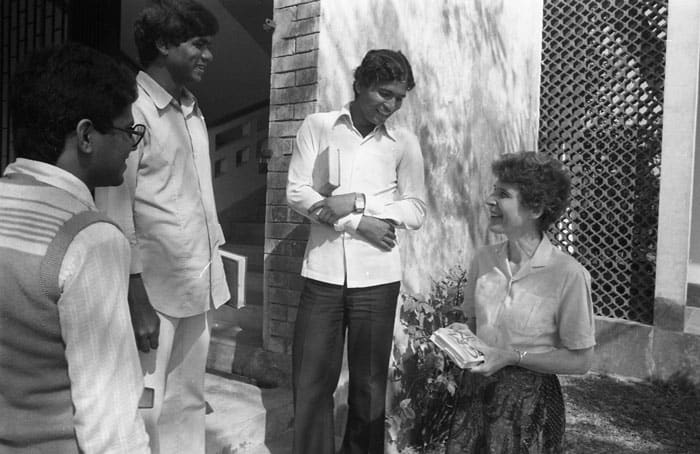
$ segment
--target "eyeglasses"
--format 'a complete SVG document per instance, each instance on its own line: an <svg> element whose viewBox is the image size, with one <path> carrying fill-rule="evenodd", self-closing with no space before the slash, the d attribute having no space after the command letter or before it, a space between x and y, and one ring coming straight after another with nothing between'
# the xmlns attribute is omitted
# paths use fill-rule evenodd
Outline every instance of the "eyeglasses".
<svg viewBox="0 0 700 454"><path fill-rule="evenodd" d="M131 137L132 141L132 147L134 150L143 138L145 134L146 130L146 126L142 124L135 124L128 128L124 128L113 126L112 125L111 129L117 130L128 133Z"/></svg>

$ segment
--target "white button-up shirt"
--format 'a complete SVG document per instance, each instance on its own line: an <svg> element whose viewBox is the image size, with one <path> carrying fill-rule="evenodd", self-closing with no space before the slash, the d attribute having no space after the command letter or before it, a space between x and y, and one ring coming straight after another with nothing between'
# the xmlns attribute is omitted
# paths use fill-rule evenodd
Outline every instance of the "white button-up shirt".
<svg viewBox="0 0 700 454"><path fill-rule="evenodd" d="M75 236L67 250L59 270L59 287L61 292L57 305L71 388L71 399L74 406L73 420L79 447L84 453L149 453L148 439L142 418L136 408L143 389L143 379L127 302L127 289L130 249L126 238L114 225L100 222L88 226ZM16 173L28 175L45 184L64 190L84 204L86 209L96 210L91 194L85 184L73 175L57 167L42 162L20 158L5 169L5 175Z"/></svg>
<svg viewBox="0 0 700 454"><path fill-rule="evenodd" d="M559 348L584 349L595 345L595 332L591 293L590 275L586 269L572 257L554 247L545 234L532 258L513 275L508 264L507 255L507 242L487 246L479 250L470 267L464 294L465 313L476 316L476 335L489 345L507 349L517 348L540 354Z"/></svg>
<svg viewBox="0 0 700 454"><path fill-rule="evenodd" d="M365 215L392 220L399 228L416 229L422 225L425 217L423 160L419 143L415 135L404 129L380 125L364 138L354 126L347 105L339 111L312 114L305 119L297 134L297 147L292 156L288 172L287 199L291 208L308 218L308 207L324 198L319 192L326 182L323 166L327 166L326 150L339 150L340 185L330 194L364 193L366 198ZM301 276L341 286L346 281L348 287L365 287L399 281L402 276L400 256L398 245L390 251L384 251L372 245L358 234L357 230L362 214L352 213L339 220L334 227L312 220Z"/></svg>
<svg viewBox="0 0 700 454"><path fill-rule="evenodd" d="M218 221L213 192L208 137L204 118L193 95L185 90L180 100L175 99L144 71L137 75L138 97L132 110L135 123L146 124L146 134L136 150L128 158L124 184L115 188L97 188L96 203L123 228L132 246L131 273L141 273L151 303L156 310L172 317L184 317L199 314L225 303L230 297L218 248L225 241Z"/></svg>

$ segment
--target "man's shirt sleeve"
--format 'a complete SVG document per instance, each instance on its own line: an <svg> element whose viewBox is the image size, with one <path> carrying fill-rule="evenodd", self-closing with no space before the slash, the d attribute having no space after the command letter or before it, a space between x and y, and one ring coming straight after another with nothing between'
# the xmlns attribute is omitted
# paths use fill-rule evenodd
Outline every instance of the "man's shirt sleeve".
<svg viewBox="0 0 700 454"><path fill-rule="evenodd" d="M143 380L127 303L127 290L129 263L129 245L123 235L112 224L96 223L86 228L76 236L67 251L60 270L59 282L62 292L58 302L58 307L62 336L65 343L74 412L73 418L77 439L82 453L148 453L148 439L142 419L137 409L138 401L143 390Z"/></svg>
<svg viewBox="0 0 700 454"><path fill-rule="evenodd" d="M426 214L423 157L418 139L411 133L403 132L401 139L404 152L397 166L397 186L398 198L392 202L386 203L368 195L366 199L366 213L372 216L390 220L400 228L417 229L422 225Z"/></svg>
<svg viewBox="0 0 700 454"><path fill-rule="evenodd" d="M308 215L308 209L315 203L325 198L313 188L313 170L318 151L319 125L313 125L313 115L305 119L296 136L296 148L293 152L289 167L286 191L287 202L292 209L315 222L319 222Z"/></svg>
<svg viewBox="0 0 700 454"><path fill-rule="evenodd" d="M567 273L563 281L560 306L558 314L559 335L563 346L571 350L589 348L595 345L595 322L591 291L591 276L584 267L577 264L572 270Z"/></svg>

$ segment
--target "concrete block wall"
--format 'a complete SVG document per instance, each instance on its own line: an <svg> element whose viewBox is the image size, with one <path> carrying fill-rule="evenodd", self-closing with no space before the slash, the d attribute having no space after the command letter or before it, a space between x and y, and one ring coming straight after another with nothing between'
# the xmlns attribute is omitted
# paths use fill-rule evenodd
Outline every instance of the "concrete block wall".
<svg viewBox="0 0 700 454"><path fill-rule="evenodd" d="M265 350L282 358L291 356L291 340L302 283L300 275L301 265L309 229L308 221L287 207L285 193L287 172L291 155L296 146L295 135L304 118L317 109L318 90L317 75L319 30L320 26L320 0L274 0L274 18L275 26L272 47L269 140L272 157L268 165L265 242L263 339Z"/></svg>

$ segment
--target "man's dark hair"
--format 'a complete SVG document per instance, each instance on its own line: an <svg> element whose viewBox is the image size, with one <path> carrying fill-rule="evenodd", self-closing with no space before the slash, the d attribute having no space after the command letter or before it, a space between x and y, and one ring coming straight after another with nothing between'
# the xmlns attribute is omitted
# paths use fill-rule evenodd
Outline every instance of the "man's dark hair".
<svg viewBox="0 0 700 454"><path fill-rule="evenodd" d="M219 25L215 16L203 6L194 0L159 0L142 10L134 24L134 36L140 62L145 67L154 61L159 54L157 43L176 46L192 38L200 36L213 36L219 31Z"/></svg>
<svg viewBox="0 0 700 454"><path fill-rule="evenodd" d="M378 49L376 50L370 50L364 57L360 66L355 69L354 74L354 80L359 86L368 87L378 83L397 82L405 82L409 91L415 87L415 83L411 66L407 59L401 51L397 51L386 49Z"/></svg>
<svg viewBox="0 0 700 454"><path fill-rule="evenodd" d="M97 131L106 132L112 127L114 119L124 113L137 98L135 78L131 72L111 58L91 48L75 43L68 44L41 50L27 56L17 69L12 79L9 110L11 118L14 148L17 156L54 164L62 152L67 137L74 132L80 119L90 119Z"/></svg>
<svg viewBox="0 0 700 454"><path fill-rule="evenodd" d="M560 161L546 154L533 152L520 152L504 155L492 164L494 174L500 182L515 186L520 191L520 203L526 208L535 210L542 209L542 214L538 220L538 226L541 232L545 230L563 214L569 202L571 183L568 171Z"/></svg>

